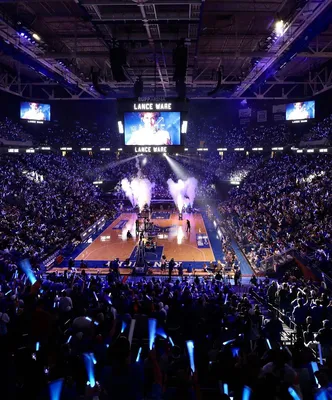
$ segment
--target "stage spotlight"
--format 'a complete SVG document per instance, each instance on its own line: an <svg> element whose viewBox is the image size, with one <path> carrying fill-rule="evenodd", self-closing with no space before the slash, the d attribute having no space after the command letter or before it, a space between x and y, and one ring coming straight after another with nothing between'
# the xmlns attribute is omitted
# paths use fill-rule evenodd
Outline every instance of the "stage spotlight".
<svg viewBox="0 0 332 400"><path fill-rule="evenodd" d="M39 41L41 40L40 36L36 33L33 33L32 37L36 40Z"/></svg>
<svg viewBox="0 0 332 400"><path fill-rule="evenodd" d="M185 119L182 123L181 133L185 134L186 132L187 134L188 121L185 121Z"/></svg>
<svg viewBox="0 0 332 400"><path fill-rule="evenodd" d="M283 20L278 20L275 24L275 32L278 37L282 36L284 33L285 25Z"/></svg>
<svg viewBox="0 0 332 400"><path fill-rule="evenodd" d="M144 158L142 162L142 164L144 167L147 163L147 158Z"/></svg>
<svg viewBox="0 0 332 400"><path fill-rule="evenodd" d="M118 129L120 134L123 134L124 133L124 129L122 121L118 121Z"/></svg>

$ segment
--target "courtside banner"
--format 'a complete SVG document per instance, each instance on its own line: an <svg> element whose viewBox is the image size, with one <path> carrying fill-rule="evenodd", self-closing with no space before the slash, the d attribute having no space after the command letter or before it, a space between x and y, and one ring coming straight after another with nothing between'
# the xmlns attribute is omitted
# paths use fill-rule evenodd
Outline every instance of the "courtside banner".
<svg viewBox="0 0 332 400"><path fill-rule="evenodd" d="M257 122L261 123L262 122L267 122L267 110L259 110L261 111L257 111Z"/></svg>

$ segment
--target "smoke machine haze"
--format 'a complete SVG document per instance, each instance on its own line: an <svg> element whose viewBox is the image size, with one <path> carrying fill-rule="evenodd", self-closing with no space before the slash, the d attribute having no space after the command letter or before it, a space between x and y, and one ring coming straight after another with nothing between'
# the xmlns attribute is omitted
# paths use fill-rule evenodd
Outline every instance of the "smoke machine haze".
<svg viewBox="0 0 332 400"><path fill-rule="evenodd" d="M191 177L184 181L180 179L176 183L172 179L168 179L167 183L171 194L174 201L180 212L182 211L183 207L188 205L193 206L194 200L196 195L196 191L198 182L197 179Z"/></svg>
<svg viewBox="0 0 332 400"><path fill-rule="evenodd" d="M150 205L151 201L152 194L152 190L154 186L154 183L151 183L147 178L141 178L137 177L139 178L134 178L131 182L126 178L121 181L122 189L125 193L127 197L130 201L133 207L138 206L141 211L146 204Z"/></svg>

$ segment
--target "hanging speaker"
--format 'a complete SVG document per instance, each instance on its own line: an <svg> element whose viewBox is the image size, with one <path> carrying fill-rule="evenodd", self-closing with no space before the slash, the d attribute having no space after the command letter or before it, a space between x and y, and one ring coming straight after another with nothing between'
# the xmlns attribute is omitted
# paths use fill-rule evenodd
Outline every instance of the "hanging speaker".
<svg viewBox="0 0 332 400"><path fill-rule="evenodd" d="M96 72L92 66L91 71L91 78L92 84L96 92L102 95L103 96L107 96L108 93L100 86L99 82L100 70L97 71Z"/></svg>
<svg viewBox="0 0 332 400"><path fill-rule="evenodd" d="M211 91L207 93L209 97L215 94L219 91L221 87L221 83L223 76L223 67L222 67L218 69L217 76L217 84L215 88Z"/></svg>
<svg viewBox="0 0 332 400"><path fill-rule="evenodd" d="M127 53L125 49L121 47L115 47L111 49L110 50L110 59L112 72L114 80L118 82L122 82L127 80L127 79L124 73L123 66L126 64L127 60Z"/></svg>
<svg viewBox="0 0 332 400"><path fill-rule="evenodd" d="M183 44L179 44L173 51L173 55L174 73L173 78L176 82L179 81L184 81L186 76L187 66L188 54L187 47Z"/></svg>
<svg viewBox="0 0 332 400"><path fill-rule="evenodd" d="M142 77L138 77L134 85L134 96L137 98L141 97L143 92L143 82Z"/></svg>

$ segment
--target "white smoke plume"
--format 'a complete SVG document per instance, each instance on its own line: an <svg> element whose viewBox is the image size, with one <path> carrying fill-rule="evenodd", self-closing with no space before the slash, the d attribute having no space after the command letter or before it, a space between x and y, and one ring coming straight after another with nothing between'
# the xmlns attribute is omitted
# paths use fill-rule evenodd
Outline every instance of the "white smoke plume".
<svg viewBox="0 0 332 400"><path fill-rule="evenodd" d="M189 178L184 181L180 179L176 183L172 179L168 179L167 183L172 197L179 211L182 211L183 206L189 206L187 205L193 206L194 201L196 194L196 190L198 182L195 178Z"/></svg>
<svg viewBox="0 0 332 400"><path fill-rule="evenodd" d="M136 202L131 185L131 184L127 178L126 178L121 181L121 183L122 189L125 193L127 197L130 201L133 207L135 207L137 203Z"/></svg>
<svg viewBox="0 0 332 400"><path fill-rule="evenodd" d="M196 191L198 182L196 178L190 177L185 182L186 190L186 194L189 199L189 204L192 208L196 195Z"/></svg>
<svg viewBox="0 0 332 400"><path fill-rule="evenodd" d="M152 194L152 190L155 184L150 182L147 178L134 178L131 182L126 178L121 181L122 188L133 207L138 206L141 211L146 204L150 205L151 201Z"/></svg>

